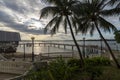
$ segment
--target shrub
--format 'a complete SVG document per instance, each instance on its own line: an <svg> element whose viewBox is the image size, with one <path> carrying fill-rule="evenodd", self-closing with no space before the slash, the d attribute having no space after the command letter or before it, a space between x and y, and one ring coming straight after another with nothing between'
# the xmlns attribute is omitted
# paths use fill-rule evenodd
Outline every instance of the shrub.
<svg viewBox="0 0 120 80"><path fill-rule="evenodd" d="M88 78L91 80L93 80L97 77L98 77L103 73L103 69L102 66L106 66L110 65L110 60L106 58L102 57L97 57L93 58L88 58L84 59L84 63L85 63L84 67L78 72L82 73L80 74L81 78L83 77L83 79L87 78L85 77L82 76L89 76ZM68 61L68 65L73 66L78 66L80 69L81 67L80 59L71 59Z"/></svg>
<svg viewBox="0 0 120 80"><path fill-rule="evenodd" d="M70 66L76 66L80 68L81 66L81 60L79 59L73 59L75 58L68 60L67 64Z"/></svg>
<svg viewBox="0 0 120 80"><path fill-rule="evenodd" d="M71 66L66 63L68 62L64 62L66 61L61 58L60 58L58 59L57 60L50 63L49 66L49 71L54 79L55 80L72 80L73 76L74 75L76 74L74 74L77 69L77 66Z"/></svg>
<svg viewBox="0 0 120 80"><path fill-rule="evenodd" d="M32 70L26 77L25 80L79 80L81 79L86 80L86 78L89 79L93 80L97 77L98 77L102 74L103 70L102 66L106 66L110 65L110 60L102 57L94 58L86 59L84 60L85 64L84 67L81 67L81 60L79 59L71 59L67 61L63 60L61 57L59 58L58 59L51 62L47 65L45 64L47 63L42 63L42 64L38 62L39 63L35 63L33 64L37 67L34 69L33 68L33 72Z"/></svg>
<svg viewBox="0 0 120 80"><path fill-rule="evenodd" d="M76 69L77 71L77 67L75 66L69 66L66 61L61 58L58 58L58 59L51 62L47 65L48 67L41 65L44 67L38 68L38 67L40 64L39 65L35 63L35 66L38 66L36 68L38 69L35 69L28 74L25 78L25 80L75 80L73 78L75 77L73 77L75 74Z"/></svg>
<svg viewBox="0 0 120 80"><path fill-rule="evenodd" d="M110 64L110 60L108 58L100 57L94 57L96 58L85 59L85 63L86 65L97 66L109 66Z"/></svg>

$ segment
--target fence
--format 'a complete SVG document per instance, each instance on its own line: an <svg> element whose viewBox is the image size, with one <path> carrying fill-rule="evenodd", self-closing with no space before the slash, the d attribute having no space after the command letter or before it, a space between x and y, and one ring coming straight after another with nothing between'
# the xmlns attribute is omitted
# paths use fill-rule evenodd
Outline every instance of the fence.
<svg viewBox="0 0 120 80"><path fill-rule="evenodd" d="M32 63L28 62L23 62L9 61L0 61L0 72L8 73L17 74L23 74L24 73L31 67Z"/></svg>

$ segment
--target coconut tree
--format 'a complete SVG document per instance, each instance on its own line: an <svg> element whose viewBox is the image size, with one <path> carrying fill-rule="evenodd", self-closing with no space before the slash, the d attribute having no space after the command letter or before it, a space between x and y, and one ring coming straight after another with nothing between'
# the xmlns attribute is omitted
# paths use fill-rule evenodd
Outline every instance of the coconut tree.
<svg viewBox="0 0 120 80"><path fill-rule="evenodd" d="M42 1L48 5L49 6L47 6L42 9L41 10L40 20L42 18L47 18L49 16L51 17L52 15L52 18L46 26L45 28L45 32L47 32L49 29L52 35L56 33L59 29L61 27L63 27L65 31L66 34L67 32L67 28L69 25L70 32L72 36L74 42L76 46L79 53L79 55L81 59L81 63L84 64L84 61L83 60L81 51L75 37L74 32L73 25L73 21L71 20L75 20L73 18L74 12L76 8L76 5L80 2L76 0L40 0Z"/></svg>
<svg viewBox="0 0 120 80"><path fill-rule="evenodd" d="M120 30L116 31L114 33L115 36L114 37L118 44L119 42L120 44Z"/></svg>
<svg viewBox="0 0 120 80"><path fill-rule="evenodd" d="M109 45L103 35L101 31L102 30L106 32L116 31L116 27L111 23L107 20L106 19L107 17L115 15L119 15L120 11L120 9L118 8L113 8L111 7L107 8L109 5L108 0L83 0L79 7L79 13L77 9L76 15L77 14L76 20L78 21L79 26L78 31L79 31L84 34L88 33L89 31L92 36L95 30L97 30L100 36L103 40L107 47L110 53L118 68L120 68L120 66L111 49Z"/></svg>

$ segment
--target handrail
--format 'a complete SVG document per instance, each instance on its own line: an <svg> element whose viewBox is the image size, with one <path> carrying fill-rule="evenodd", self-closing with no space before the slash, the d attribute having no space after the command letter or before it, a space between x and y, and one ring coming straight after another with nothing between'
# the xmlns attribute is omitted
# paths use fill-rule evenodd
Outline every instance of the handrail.
<svg viewBox="0 0 120 80"><path fill-rule="evenodd" d="M30 69L26 71L23 75L17 76L12 78L6 79L4 80L25 80L23 79L29 72L29 71L33 69L33 65L29 68Z"/></svg>

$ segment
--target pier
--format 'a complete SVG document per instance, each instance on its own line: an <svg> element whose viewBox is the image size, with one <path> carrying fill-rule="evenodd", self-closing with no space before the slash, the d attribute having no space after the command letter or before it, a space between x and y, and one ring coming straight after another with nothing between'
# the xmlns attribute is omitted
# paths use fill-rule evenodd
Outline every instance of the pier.
<svg viewBox="0 0 120 80"><path fill-rule="evenodd" d="M34 48L44 48L38 53L37 58L37 60L50 59L57 58L55 57L62 56L64 59L64 57L67 58L77 58L75 57L79 58L79 56L76 46L73 44L66 44L60 43L46 42L41 42L39 43L34 43ZM79 45L80 48L83 54L82 55L86 57L87 56L92 56L90 55L94 56L94 55L96 56L98 54L102 54L100 53L105 52L108 50L105 48L103 46L101 51L101 47L100 47L97 45ZM23 47L24 58L25 58L25 54L28 54L25 49L28 48L32 48L32 43L20 43L19 46L22 47ZM34 54L36 53L35 51Z"/></svg>

